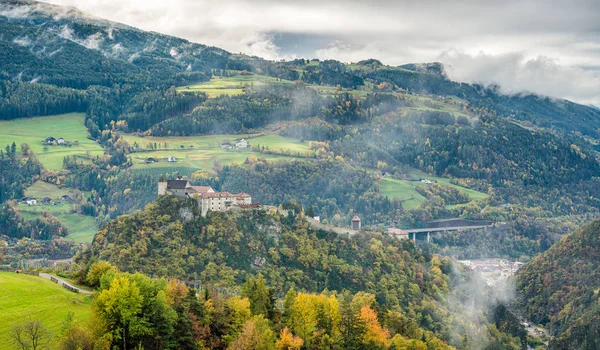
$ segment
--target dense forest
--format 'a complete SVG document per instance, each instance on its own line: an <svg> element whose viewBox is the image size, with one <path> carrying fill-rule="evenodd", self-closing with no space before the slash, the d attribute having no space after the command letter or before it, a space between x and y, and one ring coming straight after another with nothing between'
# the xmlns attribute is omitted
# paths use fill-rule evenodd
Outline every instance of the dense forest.
<svg viewBox="0 0 600 350"><path fill-rule="evenodd" d="M416 347L420 341L436 348L445 347L444 342L463 350L473 346L490 349L521 349L527 341L526 336L506 332L506 311L501 315L495 312L497 305L486 291L476 295L466 287L473 276L454 267L450 260L417 250L411 241L400 241L377 234L366 234L350 237L311 228L300 214L281 215L260 210L250 210L231 213L211 213L206 217L197 216L189 217L185 212L198 214L194 202L182 202L172 197L164 196L141 211L120 217L98 232L91 247L77 258L77 262L91 271L82 270L79 278L89 281L97 259L105 260L121 271L151 273L155 276L176 277L183 281L196 282L231 294L249 298L252 315L262 314L268 321L266 329L274 328L277 335L285 326L304 343L303 348L365 348L361 341L362 328L354 326L351 320L337 321L338 316L310 322L311 312L297 310L299 319L295 319L289 306L306 307L299 304L300 300L313 301L317 318L336 313L358 315L362 305L349 314L344 305L366 299L373 313L372 320L382 324L374 348L389 348L397 340ZM210 348L232 347L236 340L219 321L202 334L210 339ZM452 316L461 312L461 303L473 303L480 309L467 318ZM120 278L112 272L108 277L94 278L93 286L100 280L101 289L119 289L109 279ZM235 297L225 302L243 306L243 302ZM488 325L480 330L469 322L483 322ZM283 300L283 309L274 307L277 300ZM514 321L512 326L519 330L520 325ZM142 337L143 341L158 341ZM502 330L490 324L497 323ZM248 345L239 348L254 348Z"/></svg>
<svg viewBox="0 0 600 350"><path fill-rule="evenodd" d="M550 343L549 349L594 349L600 347L600 310L598 300L598 293L600 286L600 221L596 220L584 225L580 230L568 235L554 245L546 252L538 256L518 273L517 282L520 303L527 317L537 323L547 325L554 336Z"/></svg>

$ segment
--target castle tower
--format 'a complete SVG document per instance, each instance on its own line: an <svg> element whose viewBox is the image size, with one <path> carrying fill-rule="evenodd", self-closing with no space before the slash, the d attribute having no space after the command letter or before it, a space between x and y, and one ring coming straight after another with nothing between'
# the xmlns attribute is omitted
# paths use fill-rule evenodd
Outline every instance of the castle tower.
<svg viewBox="0 0 600 350"><path fill-rule="evenodd" d="M162 182L159 181L158 184L158 195L165 195L166 193L167 187L167 183L166 181Z"/></svg>
<svg viewBox="0 0 600 350"><path fill-rule="evenodd" d="M354 230L359 231L361 228L361 220L358 216L354 216L353 220L352 218L351 226L352 230Z"/></svg>

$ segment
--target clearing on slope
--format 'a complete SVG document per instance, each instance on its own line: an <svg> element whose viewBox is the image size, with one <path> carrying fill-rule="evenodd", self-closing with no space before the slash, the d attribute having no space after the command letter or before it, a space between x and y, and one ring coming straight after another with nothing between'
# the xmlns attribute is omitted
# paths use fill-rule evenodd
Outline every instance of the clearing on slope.
<svg viewBox="0 0 600 350"><path fill-rule="evenodd" d="M39 180L26 189L25 196L37 198L37 203L34 207L23 203L16 206L21 216L28 220L32 220L41 216L44 211L49 213L57 218L67 229L69 234L65 238L80 243L91 243L93 236L98 228L93 217L87 216L72 212L72 206L77 204L81 197L89 196L89 192L84 192L68 188L60 188L56 185ZM51 198L51 203L44 203L42 198ZM69 196L63 200L62 196Z"/></svg>
<svg viewBox="0 0 600 350"><path fill-rule="evenodd" d="M80 112L50 116L29 118L22 118L0 122L0 147L4 148L8 144L15 143L19 152L21 143L27 143L32 151L45 168L52 170L61 170L64 157L71 155L85 157L89 154L93 156L103 154L103 149L98 143L88 138L89 134L84 124L85 115ZM62 144L52 142L48 143L44 142L49 137L56 139L62 138L66 142Z"/></svg>
<svg viewBox="0 0 600 350"><path fill-rule="evenodd" d="M265 148L263 158L270 160L300 158L308 156L313 153L308 146L308 142L304 142L274 134L241 134L237 135L216 135L173 137L142 137L134 135L124 135L123 138L131 145L140 151L131 155L136 170L147 169L164 169L166 173L179 171L183 168L191 170L205 168L212 168L215 163L224 165L244 162L248 156L261 156L261 152L253 150L253 146ZM244 138L248 144L248 148L235 148L235 142ZM230 143L232 148L223 148L222 143ZM174 158L169 161L169 156Z"/></svg>
<svg viewBox="0 0 600 350"><path fill-rule="evenodd" d="M260 86L272 83L292 83L291 81L263 75L259 75L251 73L245 73L234 71L229 71L233 74L237 73L239 74L227 77L213 76L210 81L192 85L182 86L177 88L178 92L205 92L209 98L213 98L223 95L239 95L245 93L246 90L254 86Z"/></svg>
<svg viewBox="0 0 600 350"><path fill-rule="evenodd" d="M428 175L420 171L416 170L410 173L412 180L404 180L387 177L380 179L380 192L388 197L398 199L402 202L404 209L413 209L417 207L427 200L423 195L416 190L417 187L421 187L430 184L438 184L455 188L468 196L470 200L484 200L488 198L488 194L453 184L450 179ZM455 207L458 205L448 205L447 208Z"/></svg>

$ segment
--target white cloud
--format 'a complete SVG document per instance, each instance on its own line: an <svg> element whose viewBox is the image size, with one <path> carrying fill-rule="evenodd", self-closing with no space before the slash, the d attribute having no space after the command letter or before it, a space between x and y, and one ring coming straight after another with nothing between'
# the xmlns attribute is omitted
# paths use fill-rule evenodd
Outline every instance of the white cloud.
<svg viewBox="0 0 600 350"><path fill-rule="evenodd" d="M543 56L528 58L522 53L514 53L498 55L490 55L483 52L473 55L451 50L442 54L438 59L445 64L446 71L451 79L471 83L496 84L501 87L501 91L511 94L526 91L548 96L564 98L577 101L581 103L600 105L600 76L598 72L590 71L577 67L559 65L559 61Z"/></svg>

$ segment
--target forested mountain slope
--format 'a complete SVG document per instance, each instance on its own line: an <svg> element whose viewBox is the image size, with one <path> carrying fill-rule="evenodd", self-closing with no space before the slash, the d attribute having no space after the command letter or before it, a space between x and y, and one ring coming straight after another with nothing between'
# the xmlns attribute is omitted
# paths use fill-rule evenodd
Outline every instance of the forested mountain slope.
<svg viewBox="0 0 600 350"><path fill-rule="evenodd" d="M600 347L600 265L600 221L596 220L589 223L577 231L565 237L520 270L517 276L517 284L520 302L526 315L534 322L548 325L554 337L551 341L549 349L596 349Z"/></svg>
<svg viewBox="0 0 600 350"><path fill-rule="evenodd" d="M291 210L287 216L258 210L246 210L229 213L209 213L207 217L189 217L191 213L198 214L193 201L184 204L173 197L163 196L143 210L119 218L111 222L98 232L90 249L84 252L77 260L81 265L100 259L108 261L123 271L151 273L155 276L177 277L185 281L194 281L235 291L250 276L263 275L276 297L281 299L292 288L299 292L343 291L371 293L380 307L380 315L395 309L405 327L424 330L455 346L464 348L470 344L476 348L503 349L519 349L526 343L526 337L521 334L509 335L507 320L502 321L494 311L497 303L480 287L476 293L470 286L472 276L453 267L451 261L415 249L413 243L407 240L398 240L377 234L362 234L351 237L311 228L306 221ZM472 306L468 318L460 316L467 304ZM480 323L487 324L484 328L475 327ZM521 327L511 323L511 327Z"/></svg>
<svg viewBox="0 0 600 350"><path fill-rule="evenodd" d="M398 87L412 93L427 93L444 96L458 96L476 107L494 110L500 115L529 121L539 126L572 132L576 131L597 138L600 125L600 110L562 100L555 100L528 94L507 96L500 93L499 88L457 83L447 79L440 64L410 64L399 67L386 66L375 60L362 61L353 66L332 60L320 62L316 65L309 61L301 59L287 62L273 62L254 57L232 54L223 50L152 32L145 32L129 26L92 17L77 10L28 0L10 0L0 3L0 26L3 34L0 44L2 51L0 79L27 82L37 82L84 90L96 84L109 87L131 85L136 90L149 87L164 89L171 86L207 80L212 74L212 69L245 70L290 80L301 80L308 84L320 84L355 88L365 85ZM2 118L15 117L20 115L2 113ZM66 108L64 112L74 112L74 108ZM51 88L45 94L54 94Z"/></svg>

